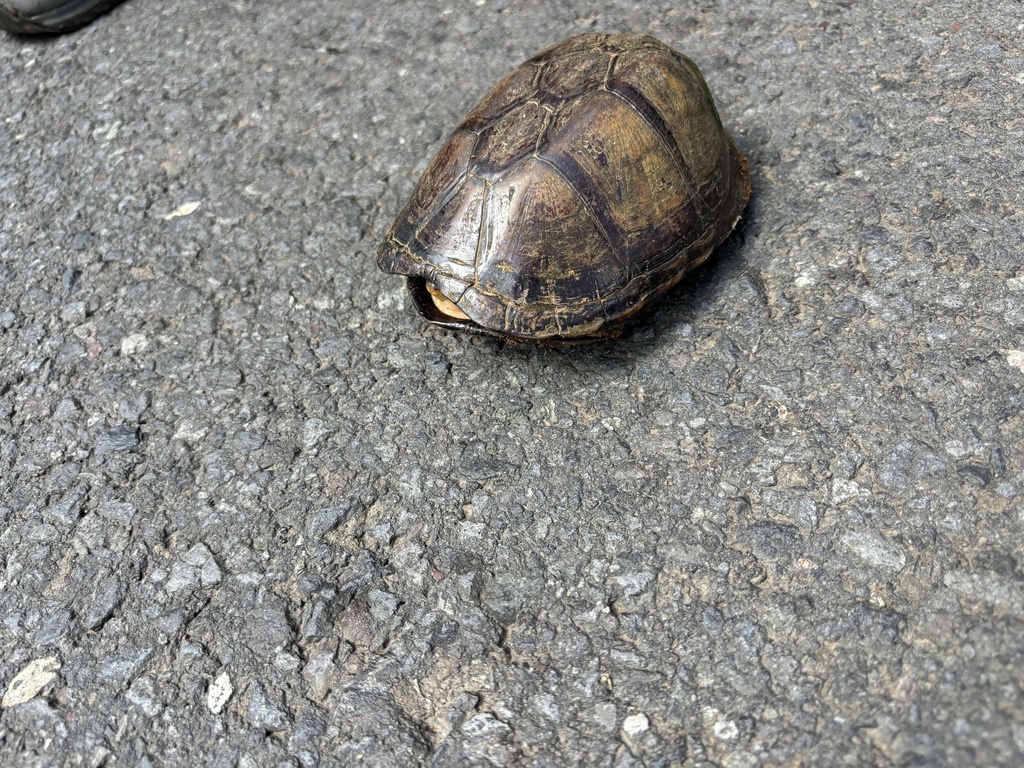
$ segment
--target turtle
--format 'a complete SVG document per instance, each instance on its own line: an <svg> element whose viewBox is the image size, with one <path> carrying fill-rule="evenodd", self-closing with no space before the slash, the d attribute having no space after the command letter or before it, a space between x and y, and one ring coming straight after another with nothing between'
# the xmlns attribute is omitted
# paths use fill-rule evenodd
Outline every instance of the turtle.
<svg viewBox="0 0 1024 768"><path fill-rule="evenodd" d="M747 164L720 120L710 91L695 63L650 35L592 33L572 37L532 57L501 80L461 122L428 165L410 198L377 250L378 266L385 272L406 276L412 301L425 320L442 327L539 342L584 342L619 335L628 322L704 261L733 231L751 194Z"/></svg>

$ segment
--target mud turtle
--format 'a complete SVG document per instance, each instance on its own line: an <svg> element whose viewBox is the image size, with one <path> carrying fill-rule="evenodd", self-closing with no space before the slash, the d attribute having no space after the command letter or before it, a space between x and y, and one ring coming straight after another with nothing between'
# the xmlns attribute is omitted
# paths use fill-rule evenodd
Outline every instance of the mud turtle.
<svg viewBox="0 0 1024 768"><path fill-rule="evenodd" d="M410 200L378 249L378 264L384 271L408 276L408 286L416 307L428 321L446 327L532 340L583 341L616 334L622 325L703 262L733 229L750 195L746 162L723 127L704 79L693 62L650 36L587 34L573 37L541 53L511 72L468 114L428 166Z"/></svg>

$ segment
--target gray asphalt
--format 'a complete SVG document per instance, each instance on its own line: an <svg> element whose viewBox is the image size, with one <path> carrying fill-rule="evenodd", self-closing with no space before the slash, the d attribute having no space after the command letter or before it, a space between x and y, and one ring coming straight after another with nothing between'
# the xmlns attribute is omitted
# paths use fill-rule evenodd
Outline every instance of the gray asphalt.
<svg viewBox="0 0 1024 768"><path fill-rule="evenodd" d="M1024 236L1024 19L1019 2L685 2L680 4L551 2L221 3L132 0L80 33L43 42L0 36L0 758L3 766L615 765L619 766L1024 765ZM698 62L752 171L753 199L740 228L715 257L620 340L583 348L539 349L428 329L410 308L400 279L376 271L373 251L444 136L504 72L543 48L581 31L650 32Z"/></svg>

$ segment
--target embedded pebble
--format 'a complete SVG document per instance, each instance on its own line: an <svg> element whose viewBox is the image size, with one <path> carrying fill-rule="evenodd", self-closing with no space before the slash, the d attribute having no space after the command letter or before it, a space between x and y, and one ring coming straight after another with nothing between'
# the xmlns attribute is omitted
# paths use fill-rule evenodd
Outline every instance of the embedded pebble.
<svg viewBox="0 0 1024 768"><path fill-rule="evenodd" d="M30 701L47 685L56 677L57 671L62 667L56 656L52 656L34 660L24 667L10 682L0 703L1 707L11 707Z"/></svg>
<svg viewBox="0 0 1024 768"><path fill-rule="evenodd" d="M1024 373L1024 350L1009 349L1004 351L1008 364Z"/></svg>
<svg viewBox="0 0 1024 768"><path fill-rule="evenodd" d="M149 347L149 342L146 336L141 333L137 333L127 336L122 340L120 348L121 354L130 357L145 351Z"/></svg>
<svg viewBox="0 0 1024 768"><path fill-rule="evenodd" d="M890 543L874 532L854 532L845 535L840 539L841 543L855 553L870 565L901 570L906 564L906 555L894 545Z"/></svg>
<svg viewBox="0 0 1024 768"><path fill-rule="evenodd" d="M122 425L113 428L104 433L97 442L93 452L95 457L101 457L113 453L128 451L136 447L139 442L138 432L136 428L128 425Z"/></svg>
<svg viewBox="0 0 1024 768"><path fill-rule="evenodd" d="M623 732L628 736L634 738L648 731L650 727L649 719L644 713L637 713L628 716L623 720L622 727Z"/></svg>
<svg viewBox="0 0 1024 768"><path fill-rule="evenodd" d="M227 702L230 698L234 690L232 682L227 672L222 672L210 684L207 691L206 703L209 710L214 714L220 714Z"/></svg>
<svg viewBox="0 0 1024 768"><path fill-rule="evenodd" d="M175 592L190 589L197 586L208 587L218 583L223 579L223 574L211 552L203 543L196 543L172 566L170 575L165 586L168 592Z"/></svg>

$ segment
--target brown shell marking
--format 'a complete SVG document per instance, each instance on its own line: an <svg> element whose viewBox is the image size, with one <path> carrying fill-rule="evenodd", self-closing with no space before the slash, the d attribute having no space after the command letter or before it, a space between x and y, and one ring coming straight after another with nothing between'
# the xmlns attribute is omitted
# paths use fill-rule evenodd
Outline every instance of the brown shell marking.
<svg viewBox="0 0 1024 768"><path fill-rule="evenodd" d="M507 75L467 116L430 163L411 198L377 253L383 270L408 276L417 306L428 320L442 325L522 338L576 340L606 335L665 292L730 234L750 195L745 162L721 124L710 93L695 64L651 37L626 35L581 35L543 52ZM423 283L452 302L470 321L439 311Z"/></svg>

